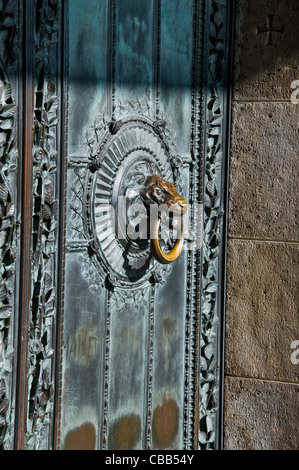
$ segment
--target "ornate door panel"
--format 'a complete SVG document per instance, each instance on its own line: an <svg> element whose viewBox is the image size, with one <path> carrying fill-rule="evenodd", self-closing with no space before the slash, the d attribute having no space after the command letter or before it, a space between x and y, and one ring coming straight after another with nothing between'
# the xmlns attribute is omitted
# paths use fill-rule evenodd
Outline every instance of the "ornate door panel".
<svg viewBox="0 0 299 470"><path fill-rule="evenodd" d="M47 449L180 449L217 448L221 445L222 293L225 220L228 111L229 6L225 2L196 0L85 0L39 0L33 1L3 0L1 14L1 113L1 179L0 183L2 262L0 293L1 370L0 443L4 448Z"/></svg>

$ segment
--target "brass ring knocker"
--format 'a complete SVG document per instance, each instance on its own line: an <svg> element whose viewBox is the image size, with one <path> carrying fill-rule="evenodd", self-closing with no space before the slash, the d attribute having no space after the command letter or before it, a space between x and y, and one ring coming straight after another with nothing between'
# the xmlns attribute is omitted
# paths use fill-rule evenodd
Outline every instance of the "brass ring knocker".
<svg viewBox="0 0 299 470"><path fill-rule="evenodd" d="M182 217L181 220L181 236L176 240L175 244L171 250L167 253L163 252L160 246L159 235L159 231L161 223L161 217L158 217L153 224L151 236L151 249L154 256L159 262L163 264L167 264L172 262L176 260L180 255L183 249L185 232Z"/></svg>

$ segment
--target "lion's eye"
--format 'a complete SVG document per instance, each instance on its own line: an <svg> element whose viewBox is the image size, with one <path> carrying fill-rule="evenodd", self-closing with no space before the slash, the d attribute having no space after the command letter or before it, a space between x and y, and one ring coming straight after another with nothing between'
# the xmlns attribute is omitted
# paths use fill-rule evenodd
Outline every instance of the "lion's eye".
<svg viewBox="0 0 299 470"><path fill-rule="evenodd" d="M161 189L156 189L156 192L157 196L161 197L164 193L163 192Z"/></svg>

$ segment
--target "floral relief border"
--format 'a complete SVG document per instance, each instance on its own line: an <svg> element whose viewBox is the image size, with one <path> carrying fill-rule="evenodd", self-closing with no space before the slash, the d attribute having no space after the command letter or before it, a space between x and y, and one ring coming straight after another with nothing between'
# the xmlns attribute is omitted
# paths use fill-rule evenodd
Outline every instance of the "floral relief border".
<svg viewBox="0 0 299 470"><path fill-rule="evenodd" d="M54 383L53 361L55 356L56 341L57 301L56 271L57 267L58 205L58 178L57 173L59 142L59 126L60 108L58 82L57 78L58 62L57 48L61 17L61 4L55 0L35 0L34 70L35 74L32 163L33 167L33 190L31 286L31 294L28 354L28 399L26 433L26 450L39 450L51 448L51 430L53 425Z"/></svg>
<svg viewBox="0 0 299 470"><path fill-rule="evenodd" d="M199 419L198 442L199 449L214 450L221 448L221 414L222 410L221 395L223 385L221 364L222 356L223 314L223 275L222 271L225 260L225 190L225 182L227 167L228 152L227 127L228 108L229 84L227 80L229 72L229 37L230 31L228 27L231 3L227 0L208 0L207 5L207 26L206 41L208 45L206 49L207 84L206 95L206 111L204 171L204 212L202 250L201 322L200 335Z"/></svg>
<svg viewBox="0 0 299 470"><path fill-rule="evenodd" d="M16 284L18 264L18 254L17 241L19 237L19 223L17 210L18 190L17 184L18 174L18 145L15 125L18 118L16 98L18 93L17 75L19 38L18 21L19 9L17 0L11 0L0 3L0 261L0 394L0 449L7 450L11 449L14 435L14 420L15 408L13 388L14 382L14 360L16 352L15 337L17 327L16 306Z"/></svg>

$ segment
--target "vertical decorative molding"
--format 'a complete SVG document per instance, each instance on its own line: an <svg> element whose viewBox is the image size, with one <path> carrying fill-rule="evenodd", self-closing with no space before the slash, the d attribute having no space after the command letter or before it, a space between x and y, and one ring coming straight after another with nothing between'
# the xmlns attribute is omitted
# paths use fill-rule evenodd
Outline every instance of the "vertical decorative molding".
<svg viewBox="0 0 299 470"><path fill-rule="evenodd" d="M107 449L108 439L108 418L109 388L109 369L110 347L110 335L111 327L110 329L111 317L111 291L107 289L107 294L106 325L106 331L104 347L105 347L104 354L103 387L104 391L103 392L104 399L103 400L102 428L102 449L105 450Z"/></svg>
<svg viewBox="0 0 299 470"><path fill-rule="evenodd" d="M222 300L224 285L223 273L225 244L225 233L224 214L226 210L226 192L225 184L228 153L227 118L229 111L227 78L229 71L229 60L228 39L230 32L228 25L228 16L230 12L230 2L226 0L209 0L207 4L206 29L206 46L205 69L207 86L205 91L206 99L206 111L204 145L204 225L202 245L202 271L201 304L199 405L199 423L198 444L200 449L218 449L221 438L221 364L222 358L221 341L223 322Z"/></svg>
<svg viewBox="0 0 299 470"><path fill-rule="evenodd" d="M19 236L18 203L19 192L18 187L19 170L18 157L19 153L18 149L19 145L17 131L15 127L18 118L17 105L19 90L19 75L20 59L17 52L21 45L20 35L21 25L21 15L18 0L12 0L8 2L1 2L0 13L0 242L0 257L1 261L0 272L0 449L9 450L13 448L14 431L15 385L14 365L17 349L15 343L17 328L17 276L19 256L17 241Z"/></svg>
<svg viewBox="0 0 299 470"><path fill-rule="evenodd" d="M192 223L191 232L196 234L201 228L201 221L198 213L195 209L197 205L202 203L203 155L204 101L203 86L203 69L205 1L194 0L193 7L193 42L192 65L191 113L190 131L191 153L189 192L189 203ZM198 368L199 346L200 308L201 262L200 250L189 250L187 254L187 287L185 336L186 340L185 355L185 390L184 413L184 448L189 449L197 448L198 416Z"/></svg>
<svg viewBox="0 0 299 470"><path fill-rule="evenodd" d="M150 290L150 306L149 310L148 331L148 339L147 337L148 344L147 371L147 395L146 399L147 403L146 428L146 445L144 449L151 450L152 434L152 392L153 370L154 348L154 311L155 291L155 287L151 285Z"/></svg>
<svg viewBox="0 0 299 470"><path fill-rule="evenodd" d="M54 432L53 449L60 450L61 446L60 435L61 427L62 405L62 380L63 374L62 369L63 349L64 313L65 275L66 230L67 187L67 166L68 144L68 115L69 93L69 8L69 0L64 0L61 9L61 33L60 42L61 46L60 63L60 106L61 110L60 133L60 149L61 155L59 169L59 231L58 254L57 300L56 343L56 355L54 411Z"/></svg>
<svg viewBox="0 0 299 470"><path fill-rule="evenodd" d="M161 0L155 0L154 7L154 41L153 46L154 58L153 56L154 71L153 75L155 106L154 104L155 112L155 119L159 119L160 113L160 106L159 102L160 92L160 59L161 37Z"/></svg>
<svg viewBox="0 0 299 470"><path fill-rule="evenodd" d="M31 252L32 210L32 158L33 136L32 132L33 122L34 97L33 74L33 39L34 33L33 29L34 19L34 3L24 1L20 2L20 7L23 11L22 86L22 124L19 122L20 132L20 141L22 144L22 159L20 184L21 186L21 199L20 203L21 223L20 250L19 309L19 316L17 376L16 397L16 423L15 421L16 432L15 445L18 450L24 449L25 445L26 422L27 418L27 402L28 382L27 378L28 368L28 337L31 288L31 278L30 274Z"/></svg>
<svg viewBox="0 0 299 470"><path fill-rule="evenodd" d="M115 110L116 106L115 101L115 86L116 88L115 79L115 69L116 51L115 47L116 39L116 0L112 0L108 2L109 14L109 44L110 50L108 54L108 91L107 95L108 99L108 114L111 115L113 121L115 115Z"/></svg>
<svg viewBox="0 0 299 470"><path fill-rule="evenodd" d="M58 188L57 165L59 146L59 119L58 74L60 70L58 62L58 36L61 25L61 2L50 0L35 0L34 72L34 101L32 158L33 170L32 220L31 263L31 291L30 314L28 328L29 335L28 352L28 399L25 449L47 449L52 447L51 437L53 422L54 381L53 366L56 337L57 297L56 274L57 264Z"/></svg>

